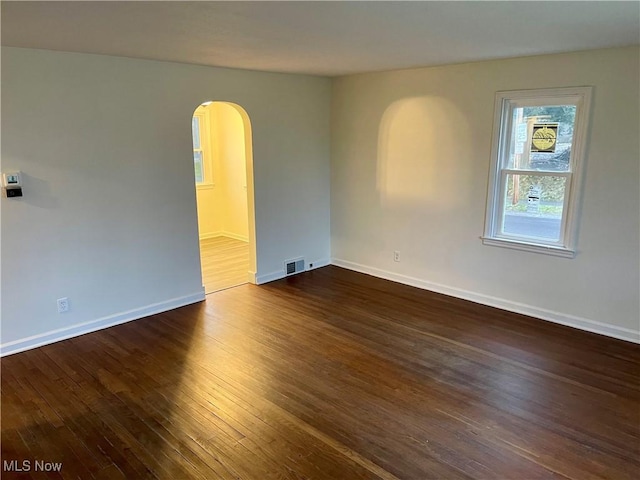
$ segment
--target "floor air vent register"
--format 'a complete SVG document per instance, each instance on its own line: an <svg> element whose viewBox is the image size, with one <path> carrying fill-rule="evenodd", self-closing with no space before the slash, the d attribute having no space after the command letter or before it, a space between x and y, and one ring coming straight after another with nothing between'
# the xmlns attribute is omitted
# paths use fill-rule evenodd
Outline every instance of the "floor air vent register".
<svg viewBox="0 0 640 480"><path fill-rule="evenodd" d="M305 271L305 262L303 258L291 260L285 262L285 271L287 276L299 273Z"/></svg>

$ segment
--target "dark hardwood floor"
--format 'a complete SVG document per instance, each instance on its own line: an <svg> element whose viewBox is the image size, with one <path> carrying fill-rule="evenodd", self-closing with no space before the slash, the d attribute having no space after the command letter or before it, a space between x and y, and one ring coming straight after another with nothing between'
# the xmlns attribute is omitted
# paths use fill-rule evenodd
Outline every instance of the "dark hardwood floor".
<svg viewBox="0 0 640 480"><path fill-rule="evenodd" d="M327 267L259 287L248 284L209 295L205 302L4 358L2 362L2 478L321 479L633 479L640 473L640 346L591 334L370 277L334 267ZM35 472L36 461L62 463L61 472ZM8 472L12 460L30 461L30 472Z"/></svg>

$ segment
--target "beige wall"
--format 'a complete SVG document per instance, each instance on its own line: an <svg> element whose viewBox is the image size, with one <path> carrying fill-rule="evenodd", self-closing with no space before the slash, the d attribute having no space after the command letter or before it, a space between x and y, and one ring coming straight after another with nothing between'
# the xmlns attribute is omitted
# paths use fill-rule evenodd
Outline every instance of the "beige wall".
<svg viewBox="0 0 640 480"><path fill-rule="evenodd" d="M238 110L239 107L223 102L215 102L207 106L200 106L198 110L205 114L208 125L205 161L205 169L212 172L211 181L197 187L198 222L201 239L223 235L245 241L249 241L248 219L246 157L245 139L250 141L250 135L246 134L243 119Z"/></svg>
<svg viewBox="0 0 640 480"><path fill-rule="evenodd" d="M334 80L332 99L331 223L332 256L335 263L391 279L619 337L639 340L639 196L639 50L634 47L350 76ZM569 259L482 245L479 238L483 233L491 144L494 99L495 91L594 85L591 127L587 150L576 259ZM393 262L393 250L401 251L401 262Z"/></svg>

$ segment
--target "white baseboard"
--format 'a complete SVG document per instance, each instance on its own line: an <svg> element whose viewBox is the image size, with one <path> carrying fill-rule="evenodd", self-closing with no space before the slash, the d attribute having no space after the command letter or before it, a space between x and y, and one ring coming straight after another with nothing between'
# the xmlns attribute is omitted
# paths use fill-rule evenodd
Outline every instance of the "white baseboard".
<svg viewBox="0 0 640 480"><path fill-rule="evenodd" d="M562 313L512 301L505 299L486 295L431 282L416 278L344 260L334 258L331 263L340 267L392 281L443 294L512 312L526 315L544 320L611 337L636 343L640 343L640 331L620 327L593 320Z"/></svg>
<svg viewBox="0 0 640 480"><path fill-rule="evenodd" d="M224 231L219 235L226 237L234 239L245 242L248 242L249 240L248 236L243 236L232 232Z"/></svg>
<svg viewBox="0 0 640 480"><path fill-rule="evenodd" d="M312 270L319 268L320 268L331 265L332 263L330 259L323 259L321 260L313 261L308 263L307 267L307 271Z"/></svg>
<svg viewBox="0 0 640 480"><path fill-rule="evenodd" d="M255 284L259 285L282 279L287 276L283 268L283 270L255 276ZM315 269L327 266L331 264L331 260L327 259L314 260L316 261L307 262L306 267L306 271L315 270ZM309 266L313 264L313 267Z"/></svg>
<svg viewBox="0 0 640 480"><path fill-rule="evenodd" d="M260 285L281 279L287 276L284 271L277 271L266 274L260 275L256 275L256 285Z"/></svg>
<svg viewBox="0 0 640 480"><path fill-rule="evenodd" d="M204 240L218 237L223 235L223 233L219 231L215 232L211 232L202 234L199 234L199 238L200 240Z"/></svg>
<svg viewBox="0 0 640 480"><path fill-rule="evenodd" d="M2 357L74 337L138 319L205 300L204 288L200 292L158 303L112 315L98 319L51 331L25 338L5 343L0 346L0 357Z"/></svg>
<svg viewBox="0 0 640 480"><path fill-rule="evenodd" d="M248 237L237 234L231 232L223 231L214 232L202 234L199 235L199 240L203 240L220 237L226 237L234 239L245 242L249 241Z"/></svg>

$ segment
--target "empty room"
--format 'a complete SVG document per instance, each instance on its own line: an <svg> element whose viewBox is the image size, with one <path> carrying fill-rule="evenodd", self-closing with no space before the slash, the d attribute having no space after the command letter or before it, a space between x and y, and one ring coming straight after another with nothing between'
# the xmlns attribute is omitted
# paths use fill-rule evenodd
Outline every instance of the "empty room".
<svg viewBox="0 0 640 480"><path fill-rule="evenodd" d="M290 2L1 1L0 265L1 477L9 479L307 479L311 480L542 479L635 479L640 468L640 2L344 1Z"/></svg>

